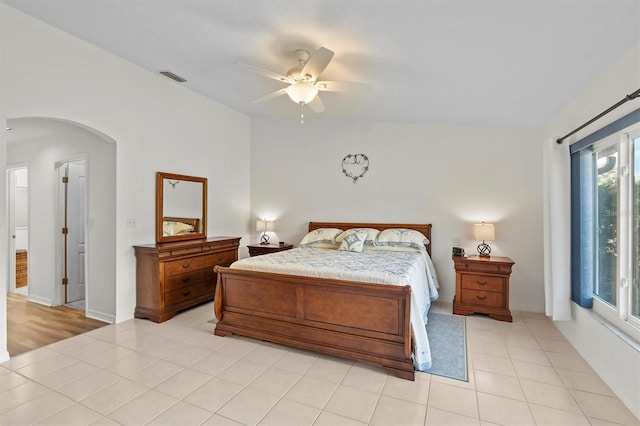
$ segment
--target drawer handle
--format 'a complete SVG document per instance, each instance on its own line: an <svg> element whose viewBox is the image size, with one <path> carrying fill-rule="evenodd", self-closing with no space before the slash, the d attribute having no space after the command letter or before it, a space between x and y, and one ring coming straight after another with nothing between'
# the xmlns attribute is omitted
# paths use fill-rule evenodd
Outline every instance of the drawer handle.
<svg viewBox="0 0 640 426"><path fill-rule="evenodd" d="M487 297L488 296L476 296L478 300L485 300Z"/></svg>
<svg viewBox="0 0 640 426"><path fill-rule="evenodd" d="M190 267L190 264L188 263L186 263L182 265L182 268L186 269Z"/></svg>
<svg viewBox="0 0 640 426"><path fill-rule="evenodd" d="M222 261L224 258L223 254L222 256L221 254L218 258L218 261Z"/></svg>
<svg viewBox="0 0 640 426"><path fill-rule="evenodd" d="M483 286L487 284L487 281L477 281L477 284Z"/></svg>
<svg viewBox="0 0 640 426"><path fill-rule="evenodd" d="M187 296L190 295L191 291L189 290L190 291L186 291L182 293L183 296Z"/></svg>
<svg viewBox="0 0 640 426"><path fill-rule="evenodd" d="M191 280L189 279L192 277L184 277L186 278L182 278L182 282L186 282L185 283Z"/></svg>

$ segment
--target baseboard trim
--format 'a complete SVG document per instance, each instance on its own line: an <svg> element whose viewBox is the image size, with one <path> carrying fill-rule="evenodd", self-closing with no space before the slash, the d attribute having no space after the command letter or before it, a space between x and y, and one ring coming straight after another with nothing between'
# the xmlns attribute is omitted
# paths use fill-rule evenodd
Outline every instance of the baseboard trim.
<svg viewBox="0 0 640 426"><path fill-rule="evenodd" d="M92 310L87 310L85 314L87 316L86 317L94 319L105 322L111 324L115 323L115 316L111 315L105 313Z"/></svg>

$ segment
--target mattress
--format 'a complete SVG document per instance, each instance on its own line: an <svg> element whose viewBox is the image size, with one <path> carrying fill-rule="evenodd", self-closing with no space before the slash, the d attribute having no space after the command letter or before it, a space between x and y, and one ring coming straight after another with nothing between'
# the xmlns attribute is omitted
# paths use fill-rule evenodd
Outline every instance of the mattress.
<svg viewBox="0 0 640 426"><path fill-rule="evenodd" d="M431 355L426 329L427 315L431 302L438 298L438 283L436 274L428 254L424 251L367 250L360 252L353 252L319 248L297 248L290 250L238 260L232 264L231 268L238 269L344 280L405 286L409 285L412 291L411 304L411 323L414 343L413 358L414 366L420 371L430 370L431 366Z"/></svg>

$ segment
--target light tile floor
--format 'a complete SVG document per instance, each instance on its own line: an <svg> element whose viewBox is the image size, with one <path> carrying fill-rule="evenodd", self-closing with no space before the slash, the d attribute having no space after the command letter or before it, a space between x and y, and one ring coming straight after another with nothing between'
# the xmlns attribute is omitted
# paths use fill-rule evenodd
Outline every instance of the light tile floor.
<svg viewBox="0 0 640 426"><path fill-rule="evenodd" d="M212 334L212 304L207 304L185 312L162 324L137 319L101 328L15 357L0 366L0 424L5 425L258 425L477 425L585 425L640 424L548 320L541 314L514 313L514 323L499 322L484 316L467 316L469 383L418 372L415 382L397 379L378 367L240 337L218 337ZM433 307L434 312L451 312L451 305L440 304Z"/></svg>

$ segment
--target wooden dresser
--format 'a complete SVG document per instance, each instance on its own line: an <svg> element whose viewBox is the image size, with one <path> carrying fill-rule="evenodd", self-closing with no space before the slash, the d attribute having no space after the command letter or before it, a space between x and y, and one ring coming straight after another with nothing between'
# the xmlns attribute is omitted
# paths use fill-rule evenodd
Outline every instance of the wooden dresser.
<svg viewBox="0 0 640 426"><path fill-rule="evenodd" d="M483 257L475 255L470 257L452 256L454 262L456 274L456 293L453 303L453 314L468 315L474 313L485 313L498 320L511 322L512 318L509 306L509 281L512 267L514 263L510 258L497 256Z"/></svg>
<svg viewBox="0 0 640 426"><path fill-rule="evenodd" d="M16 252L16 288L27 286L28 282L28 255L27 250L22 249L18 249Z"/></svg>
<svg viewBox="0 0 640 426"><path fill-rule="evenodd" d="M228 266L238 259L239 237L213 237L206 239L134 246L136 261L136 299L135 317L149 319L156 322L162 322L171 318L179 311L213 299L215 293L216 275L212 268L217 265Z"/></svg>

